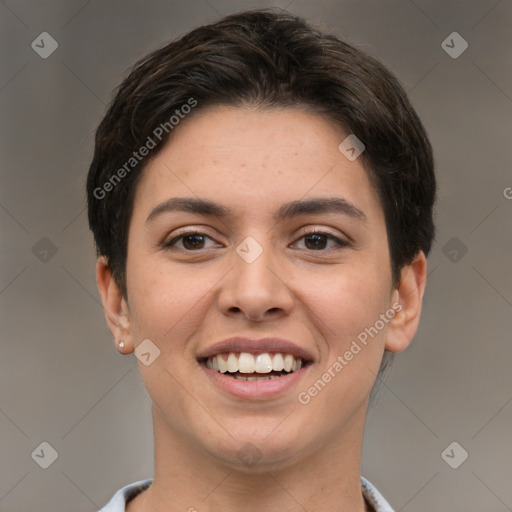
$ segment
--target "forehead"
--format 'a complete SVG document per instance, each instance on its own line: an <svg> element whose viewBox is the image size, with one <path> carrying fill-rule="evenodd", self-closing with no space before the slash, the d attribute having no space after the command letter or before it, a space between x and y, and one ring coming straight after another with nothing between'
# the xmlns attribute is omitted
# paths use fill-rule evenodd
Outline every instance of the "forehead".
<svg viewBox="0 0 512 512"><path fill-rule="evenodd" d="M342 128L330 120L300 108L272 108L260 109L223 106L212 106L195 112L185 120L172 135L161 154L172 154L176 159L186 152L187 160L200 162L205 159L215 165L215 157L234 163L238 161L246 166L250 163L248 159L255 163L265 163L273 159L285 158L288 162L301 159L314 160L316 165L326 167L333 164L332 152L346 136Z"/></svg>
<svg viewBox="0 0 512 512"><path fill-rule="evenodd" d="M157 204L174 196L192 196L232 203L234 210L250 207L255 214L260 206L265 211L273 201L290 202L309 196L316 197L337 195L366 209L379 209L378 199L360 159L351 162L337 148L348 134L339 126L330 120L298 108L289 108L258 110L216 106L200 110L182 121L172 133L164 148L146 167L136 194L135 208L147 212Z"/></svg>

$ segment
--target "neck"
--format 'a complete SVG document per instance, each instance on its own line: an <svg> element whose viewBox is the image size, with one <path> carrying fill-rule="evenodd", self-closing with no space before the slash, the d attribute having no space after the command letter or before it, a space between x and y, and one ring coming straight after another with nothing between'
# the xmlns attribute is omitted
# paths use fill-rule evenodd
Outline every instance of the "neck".
<svg viewBox="0 0 512 512"><path fill-rule="evenodd" d="M242 469L226 463L192 442L188 444L183 437L171 429L157 410L153 407L153 417L155 448L155 469L153 482L147 491L143 492L127 505L127 512L147 512L164 509L168 512L198 511L203 512L237 512L241 510L248 512L300 512L341 511L360 512L367 511L362 495L360 483L360 465L364 424L366 410L344 429L342 435L332 436L329 442L322 438L322 444L317 447L310 447L308 453L292 461L280 461L264 466L259 463L251 468Z"/></svg>

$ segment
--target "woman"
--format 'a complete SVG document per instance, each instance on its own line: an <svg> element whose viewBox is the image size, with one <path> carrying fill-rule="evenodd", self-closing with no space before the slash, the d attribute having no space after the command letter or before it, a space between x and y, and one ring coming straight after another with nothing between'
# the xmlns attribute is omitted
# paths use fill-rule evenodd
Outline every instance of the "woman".
<svg viewBox="0 0 512 512"><path fill-rule="evenodd" d="M431 147L423 127L396 78L378 62L331 35L322 34L298 18L282 11L262 10L235 14L197 29L143 58L124 80L97 131L95 150L87 181L89 220L98 251L97 281L109 327L121 354L135 354L152 405L155 457L154 477L119 489L103 512L195 511L392 511L391 505L360 472L364 425L372 388L389 356L408 347L417 329L426 279L426 260L434 235L432 212L436 191Z"/></svg>

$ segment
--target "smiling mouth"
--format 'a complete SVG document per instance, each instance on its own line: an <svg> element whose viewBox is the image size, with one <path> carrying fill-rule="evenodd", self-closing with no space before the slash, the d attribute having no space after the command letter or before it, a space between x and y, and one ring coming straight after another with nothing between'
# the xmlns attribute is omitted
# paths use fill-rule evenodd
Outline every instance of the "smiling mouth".
<svg viewBox="0 0 512 512"><path fill-rule="evenodd" d="M255 354L244 352L240 353L231 352L214 355L200 360L207 368L235 379L247 381L260 381L278 379L284 376L289 375L309 365L312 362L295 357L291 354L281 353L263 353Z"/></svg>

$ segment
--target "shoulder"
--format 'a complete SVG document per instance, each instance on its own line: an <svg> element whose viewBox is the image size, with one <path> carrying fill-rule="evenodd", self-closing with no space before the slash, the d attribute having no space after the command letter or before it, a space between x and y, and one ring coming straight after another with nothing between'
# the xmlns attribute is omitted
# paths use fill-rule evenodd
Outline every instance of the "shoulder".
<svg viewBox="0 0 512 512"><path fill-rule="evenodd" d="M363 495L367 501L373 508L374 512L395 512L392 508L382 495L368 480L361 476L361 486Z"/></svg>
<svg viewBox="0 0 512 512"><path fill-rule="evenodd" d="M99 512L125 512L126 505L129 501L149 487L152 482L152 479L147 479L132 483L118 490L111 499Z"/></svg>
<svg viewBox="0 0 512 512"><path fill-rule="evenodd" d="M99 512L125 512L125 508L127 503L136 496L148 488L152 482L152 478L132 483L118 490L111 499ZM361 484L363 495L368 502L373 508L375 512L394 512L389 504L378 490L367 480L361 476Z"/></svg>

